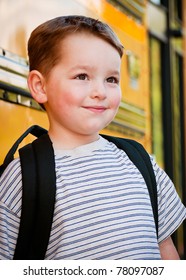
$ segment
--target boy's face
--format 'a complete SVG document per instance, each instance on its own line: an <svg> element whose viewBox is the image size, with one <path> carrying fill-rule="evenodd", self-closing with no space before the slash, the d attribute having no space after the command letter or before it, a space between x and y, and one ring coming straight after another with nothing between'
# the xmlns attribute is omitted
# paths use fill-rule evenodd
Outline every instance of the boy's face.
<svg viewBox="0 0 186 280"><path fill-rule="evenodd" d="M47 98L45 105L49 118L51 130L61 133L67 133L72 136L79 137L89 136L89 139L93 141L97 139L99 131L106 127L113 119L117 111L121 98L121 92L119 84L121 59L116 49L102 39L92 35L84 33L80 33L67 36L60 48L61 56L61 60L51 71L48 78L45 81L45 90Z"/></svg>

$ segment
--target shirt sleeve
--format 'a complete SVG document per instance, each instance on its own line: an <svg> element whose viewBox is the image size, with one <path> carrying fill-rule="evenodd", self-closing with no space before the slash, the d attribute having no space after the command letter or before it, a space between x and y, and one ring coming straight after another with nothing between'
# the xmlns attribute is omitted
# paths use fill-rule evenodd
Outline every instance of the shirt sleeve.
<svg viewBox="0 0 186 280"><path fill-rule="evenodd" d="M6 169L2 175L0 179L0 259L3 260L13 259L19 228L21 209L22 185L22 180L20 164L20 160L14 160Z"/></svg>
<svg viewBox="0 0 186 280"><path fill-rule="evenodd" d="M181 200L172 181L171 180L164 170L160 168L154 160L155 159L151 159L152 161L157 183L158 202L159 232L159 240L158 238L159 243L165 240L175 232L177 228L181 225L186 218L186 209Z"/></svg>

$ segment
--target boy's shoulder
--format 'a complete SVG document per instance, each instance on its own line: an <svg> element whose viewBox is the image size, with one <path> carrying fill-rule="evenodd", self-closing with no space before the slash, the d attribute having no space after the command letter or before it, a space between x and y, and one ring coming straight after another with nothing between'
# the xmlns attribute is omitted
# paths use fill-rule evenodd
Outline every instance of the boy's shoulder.
<svg viewBox="0 0 186 280"><path fill-rule="evenodd" d="M21 166L20 159L19 157L14 159L5 167L7 168L3 169L2 168L2 173L0 175L0 181L2 185L5 180L11 180L9 181L15 180L15 178L20 174L21 176ZM1 188L0 191L2 188L1 186Z"/></svg>
<svg viewBox="0 0 186 280"><path fill-rule="evenodd" d="M16 215L20 216L21 214L20 209L21 211L21 206L22 186L22 180L21 167L20 160L21 159L17 158L10 162L10 163L6 168L2 174L0 178L0 201L6 205L6 208L10 211Z"/></svg>

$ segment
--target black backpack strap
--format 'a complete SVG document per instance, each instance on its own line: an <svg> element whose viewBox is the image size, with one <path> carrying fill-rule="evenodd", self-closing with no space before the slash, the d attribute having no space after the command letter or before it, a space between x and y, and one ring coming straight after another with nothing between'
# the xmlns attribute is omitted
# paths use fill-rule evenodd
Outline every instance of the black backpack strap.
<svg viewBox="0 0 186 280"><path fill-rule="evenodd" d="M31 143L29 144L19 150L21 166L22 168L22 181L23 185L22 192L22 208L20 224L17 242L16 247L14 254L14 260L29 260L29 253L31 249L32 243L34 224L36 217L36 194L37 190L36 188L37 184L36 173L35 159Z"/></svg>
<svg viewBox="0 0 186 280"><path fill-rule="evenodd" d="M158 236L158 206L157 189L157 185L155 176L151 161L149 155L141 144L133 140L125 139L127 142L133 145L139 153L143 159L147 169L146 171L148 171L148 176L145 181L148 186L148 190L150 195L152 207L153 208L154 220L155 220L157 236ZM149 181L149 177L150 175L150 179Z"/></svg>
<svg viewBox="0 0 186 280"><path fill-rule="evenodd" d="M33 143L26 146L19 150L22 170L23 192L22 205L22 209L20 227L14 258L14 259L37 260L44 259L48 244L50 235L54 209L56 189L56 181L55 164L53 147L48 134L44 134L44 135L35 140Z"/></svg>
<svg viewBox="0 0 186 280"><path fill-rule="evenodd" d="M158 212L157 191L157 186L154 172L151 161L149 155L142 145L139 143L133 140L120 138L118 137L114 137L106 135L102 135L103 137L109 141L113 142L118 148L124 150L133 163L134 163L141 173L144 178L145 181L148 189L152 207L154 218L156 228L157 238L158 236Z"/></svg>
<svg viewBox="0 0 186 280"><path fill-rule="evenodd" d="M38 198L37 217L36 222L34 239L33 246L33 255L32 260L34 256L38 260L44 259L48 245L52 225L54 210L56 195L56 178L55 163L55 159L54 152L51 140L47 134L42 136L33 142L33 145L35 153L38 173Z"/></svg>
<svg viewBox="0 0 186 280"><path fill-rule="evenodd" d="M15 153L17 150L19 145L28 134L31 134L36 137L40 137L42 135L47 133L47 130L37 125L32 125L34 126L29 127L16 141L8 152L5 158L3 163L0 167L0 176L8 165L14 158Z"/></svg>

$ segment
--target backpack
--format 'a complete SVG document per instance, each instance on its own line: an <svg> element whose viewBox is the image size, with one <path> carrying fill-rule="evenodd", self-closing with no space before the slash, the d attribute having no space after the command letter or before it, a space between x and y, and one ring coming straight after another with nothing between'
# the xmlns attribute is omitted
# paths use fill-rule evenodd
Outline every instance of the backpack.
<svg viewBox="0 0 186 280"><path fill-rule="evenodd" d="M40 126L34 125L25 131L14 144L7 154L2 165L0 167L0 177L8 164L14 159L14 155L23 139L30 133L36 137L37 137L33 142L28 144L19 150L20 162L21 162L23 190L22 195L22 208L19 232L15 251L14 255L14 259L19 260L40 260L44 259L49 240L53 217L56 189L56 179L54 153L52 143L46 130ZM115 144L120 149L124 150L133 163L134 163L143 176L149 192L156 229L157 236L158 238L158 217L157 194L157 189L155 176L150 159L149 155L141 144L133 140L110 136L101 134L101 136Z"/></svg>

